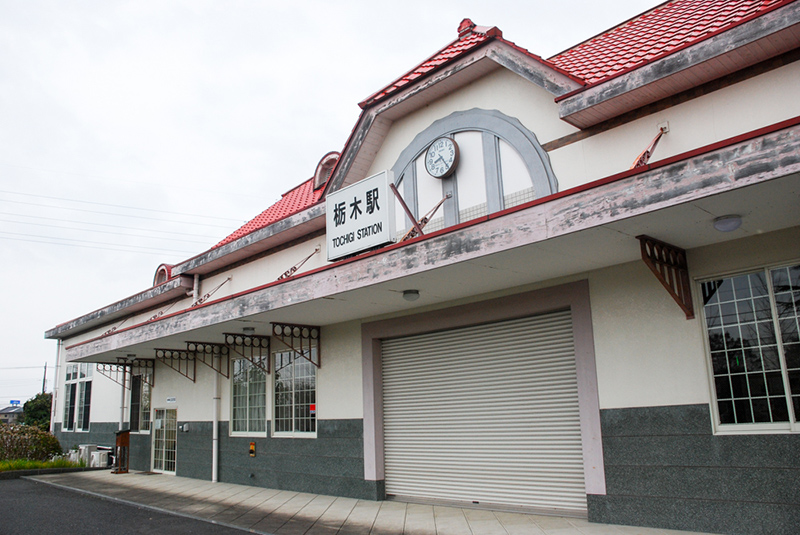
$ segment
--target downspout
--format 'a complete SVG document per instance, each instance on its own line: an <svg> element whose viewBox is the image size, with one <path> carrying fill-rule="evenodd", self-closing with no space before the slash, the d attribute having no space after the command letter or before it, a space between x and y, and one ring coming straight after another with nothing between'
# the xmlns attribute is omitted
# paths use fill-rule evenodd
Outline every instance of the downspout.
<svg viewBox="0 0 800 535"><path fill-rule="evenodd" d="M218 481L219 440L219 414L221 398L220 395L220 373L214 373L214 387L213 410L212 437L212 482L215 483ZM220 356L214 356L214 365L215 369L219 369L219 362Z"/></svg>
<svg viewBox="0 0 800 535"><path fill-rule="evenodd" d="M57 396L59 390L58 386L60 378L60 356L62 345L62 339L57 339L57 354L55 366L55 377L53 387L53 394L51 400L50 434L54 433L56 409L58 397Z"/></svg>

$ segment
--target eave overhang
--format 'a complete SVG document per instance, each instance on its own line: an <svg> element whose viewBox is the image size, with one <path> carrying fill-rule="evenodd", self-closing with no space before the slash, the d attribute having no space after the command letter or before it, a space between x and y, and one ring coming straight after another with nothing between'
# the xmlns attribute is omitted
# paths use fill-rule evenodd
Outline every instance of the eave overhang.
<svg viewBox="0 0 800 535"><path fill-rule="evenodd" d="M73 336L103 325L126 316L157 307L162 304L186 296L187 291L192 289L193 281L191 277L185 276L177 276L163 283L107 306L63 324L45 332L45 339L62 339L69 336Z"/></svg>
<svg viewBox="0 0 800 535"><path fill-rule="evenodd" d="M301 274L286 281L274 282L197 307L66 347L67 361L110 361L130 351L144 358L157 345L189 339L214 340L227 330L278 321L324 325L406 310L401 290L418 287L428 306L559 277L577 276L588 271L639 259L640 250L635 235L646 233L689 249L736 238L716 232L710 222L730 208L741 208L753 234L799 227L795 208L800 197L800 117L748 134L631 170L479 219ZM786 245L800 256L800 240Z"/></svg>
<svg viewBox="0 0 800 535"><path fill-rule="evenodd" d="M290 216L229 243L187 260L172 267L173 278L166 282L46 331L45 338L52 339L62 339L69 336L73 336L124 317L146 310L153 309L166 302L185 296L187 292L193 288L193 274L204 275L249 258L276 247L308 235L325 228L325 203L318 203L303 211Z"/></svg>
<svg viewBox="0 0 800 535"><path fill-rule="evenodd" d="M318 203L306 209L246 235L233 241L172 266L172 275L205 275L283 244L306 236L325 227L325 203Z"/></svg>
<svg viewBox="0 0 800 535"><path fill-rule="evenodd" d="M800 2L793 2L703 40L631 69L604 81L582 88L556 98L560 106L560 118L576 127L584 129L625 113L716 79L800 47Z"/></svg>
<svg viewBox="0 0 800 535"><path fill-rule="evenodd" d="M370 167L394 121L428 105L433 102L458 90L500 68L505 68L519 75L555 96L561 95L580 87L579 83L543 60L537 58L504 41L494 39L408 85L401 90L394 92L365 108L362 112L354 129L346 143L336 168L326 187L326 194L351 184L366 177Z"/></svg>

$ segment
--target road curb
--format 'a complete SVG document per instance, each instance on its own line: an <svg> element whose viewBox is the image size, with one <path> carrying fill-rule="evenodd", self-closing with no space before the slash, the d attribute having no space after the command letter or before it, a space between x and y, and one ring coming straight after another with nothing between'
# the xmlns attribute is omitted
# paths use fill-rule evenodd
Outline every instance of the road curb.
<svg viewBox="0 0 800 535"><path fill-rule="evenodd" d="M256 533L262 535L276 535L270 532L257 531L252 529L225 522L216 521L212 519L205 518L198 516L131 501L83 489L81 489L49 481L37 479L35 476L22 476L19 478L34 482L48 485L65 490L83 494L101 499L162 513L208 523L238 530L248 533Z"/></svg>

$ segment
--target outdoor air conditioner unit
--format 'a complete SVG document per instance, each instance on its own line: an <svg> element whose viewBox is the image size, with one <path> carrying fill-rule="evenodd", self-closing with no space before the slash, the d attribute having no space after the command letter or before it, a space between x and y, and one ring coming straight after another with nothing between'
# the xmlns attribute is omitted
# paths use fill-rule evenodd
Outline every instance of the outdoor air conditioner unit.
<svg viewBox="0 0 800 535"><path fill-rule="evenodd" d="M91 457L93 452L97 450L97 444L83 444L79 446L79 459L84 461L86 466L90 466Z"/></svg>
<svg viewBox="0 0 800 535"><path fill-rule="evenodd" d="M94 451L91 455L91 461L89 465L91 467L108 467L108 451Z"/></svg>

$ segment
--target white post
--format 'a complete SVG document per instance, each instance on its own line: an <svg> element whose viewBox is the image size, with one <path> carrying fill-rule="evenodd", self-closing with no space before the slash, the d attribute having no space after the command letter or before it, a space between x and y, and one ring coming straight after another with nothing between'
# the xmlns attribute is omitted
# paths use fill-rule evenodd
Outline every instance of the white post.
<svg viewBox="0 0 800 535"><path fill-rule="evenodd" d="M220 356L213 356L215 369L214 378L213 418L212 429L212 482L218 482L219 440L219 415L221 398L220 395L220 374L215 371L219 368L219 363Z"/></svg>
<svg viewBox="0 0 800 535"><path fill-rule="evenodd" d="M123 370L123 374L121 387L120 410L119 425L118 429L122 430L124 426L125 406L125 386L127 374L127 366Z"/></svg>
<svg viewBox="0 0 800 535"><path fill-rule="evenodd" d="M56 416L57 396L59 390L58 385L61 378L60 375L60 357L62 342L59 338L57 342L57 356L55 366L55 376L51 404L50 432L54 433L55 428L54 428Z"/></svg>

